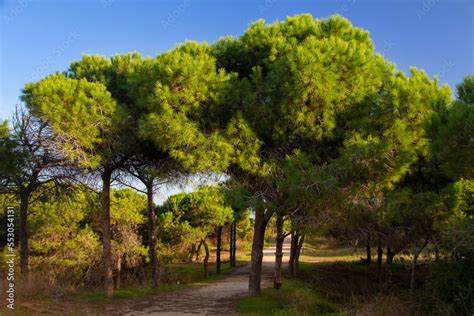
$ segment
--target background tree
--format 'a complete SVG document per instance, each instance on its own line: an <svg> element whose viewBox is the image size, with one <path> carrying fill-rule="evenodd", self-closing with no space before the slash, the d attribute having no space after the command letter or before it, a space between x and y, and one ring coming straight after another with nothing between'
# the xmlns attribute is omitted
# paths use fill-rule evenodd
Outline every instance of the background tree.
<svg viewBox="0 0 474 316"><path fill-rule="evenodd" d="M467 76L462 83L457 86L458 99L454 102L440 105L439 109L433 117L428 129L433 141L431 144L432 154L435 163L440 163L442 169L446 175L452 178L458 178L463 177L472 179L474 176L474 171L471 167L474 163L474 143L472 139L474 132L474 87L473 89L474 76Z"/></svg>
<svg viewBox="0 0 474 316"><path fill-rule="evenodd" d="M474 220L473 216L474 206L473 202L474 194L472 159L474 144L472 136L474 132L474 100L473 75L464 78L463 82L457 86L457 99L451 104L443 104L433 116L428 128L428 132L432 139L431 146L431 166L436 168L447 180L444 191L450 216L444 221L439 229L438 248L445 254L438 261L433 270L433 279L429 284L435 296L451 303L447 307L451 313L459 313L470 314L474 308L472 290L472 285L474 281L472 277L472 268L474 264Z"/></svg>
<svg viewBox="0 0 474 316"><path fill-rule="evenodd" d="M230 237L229 247L230 257L230 267L236 267L236 258L237 242L238 236L236 231L241 230L240 239L244 239L248 231L248 225L250 225L249 209L251 206L247 203L249 202L248 195L250 194L244 187L234 183L232 179L222 185L226 203L233 209L233 220L230 225L229 233ZM238 227L240 223L240 227Z"/></svg>
<svg viewBox="0 0 474 316"><path fill-rule="evenodd" d="M100 175L102 182L102 233L103 255L105 290L107 297L111 297L113 293L110 223L110 191L113 173L127 160L128 135L126 119L129 100L124 96L120 69L124 61L136 59L136 55L123 55L110 60L97 56L84 56L81 61L72 63L69 71L63 74L58 74L47 77L36 83L25 85L23 100L33 114L48 122L55 136L55 142L65 157L75 162L86 171L97 171Z"/></svg>
<svg viewBox="0 0 474 316"><path fill-rule="evenodd" d="M0 193L13 195L18 197L20 210L19 225L20 253L20 266L22 277L28 282L29 251L28 240L28 212L29 206L42 196L52 194L52 190L43 189L39 192L39 188L47 184L57 184L68 176L61 153L56 149L54 137L47 122L35 117L22 108L17 106L12 123L12 129L9 130L7 121L2 123L0 133ZM50 189L55 186L46 186Z"/></svg>
<svg viewBox="0 0 474 316"><path fill-rule="evenodd" d="M101 259L100 229L95 229L97 224L90 220L91 216L98 217L100 213L100 204L97 193L72 184L70 187L61 189L55 194L39 200L30 206L29 213L30 241L32 258L31 263L32 269L35 273L35 283L44 283L45 287L55 287L61 284L69 284L80 285L94 282L97 267L100 267Z"/></svg>
<svg viewBox="0 0 474 316"><path fill-rule="evenodd" d="M185 223L199 232L196 237L199 238L194 242L202 242L205 249L206 255L204 259L204 275L208 278L208 263L210 254L207 239L212 235L216 235L217 240L219 237L215 230L232 221L233 210L226 205L224 196L220 188L216 187L204 187L199 190L188 194L180 194L170 197L164 204L159 216L165 219L170 216L169 213L171 213L174 221L180 223ZM216 262L217 267L221 262ZM217 253L221 250L217 248ZM218 259L221 254L217 254Z"/></svg>
<svg viewBox="0 0 474 316"><path fill-rule="evenodd" d="M136 185L133 185L133 179L129 181L120 180L121 183L138 191L146 195L147 199L147 231L148 253L150 259L151 281L152 288L158 287L157 263L156 244L156 215L155 210L154 195L160 185L170 182L172 177L176 178L177 170L172 169L169 156L163 156L160 152L156 152L153 146L137 139L136 147L140 150L132 155L128 162L124 165L123 169L135 179L138 179L145 188L140 190Z"/></svg>

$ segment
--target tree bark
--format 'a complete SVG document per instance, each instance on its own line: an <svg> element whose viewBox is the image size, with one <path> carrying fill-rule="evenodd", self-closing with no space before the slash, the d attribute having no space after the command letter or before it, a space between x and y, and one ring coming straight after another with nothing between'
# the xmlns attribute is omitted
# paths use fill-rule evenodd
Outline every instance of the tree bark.
<svg viewBox="0 0 474 316"><path fill-rule="evenodd" d="M424 249L427 245L429 241L429 237L427 237L424 242L422 246L415 249L412 261L411 268L411 269L410 290L413 291L415 287L415 270L418 263L418 260L419 256Z"/></svg>
<svg viewBox="0 0 474 316"><path fill-rule="evenodd" d="M229 263L230 267L233 267L233 224L232 222L229 226Z"/></svg>
<svg viewBox="0 0 474 316"><path fill-rule="evenodd" d="M368 232L367 237L366 249L367 259L367 264L371 264L372 260L371 253L371 237L370 232Z"/></svg>
<svg viewBox="0 0 474 316"><path fill-rule="evenodd" d="M205 250L204 267L204 275L206 279L209 277L209 273L208 266L210 253L209 248L205 240L203 240L202 243L204 246Z"/></svg>
<svg viewBox="0 0 474 316"><path fill-rule="evenodd" d="M28 190L20 193L20 223L19 228L20 250L20 265L21 275L24 283L29 283L29 267L28 260L29 262L28 237L27 221L30 192Z"/></svg>
<svg viewBox="0 0 474 316"><path fill-rule="evenodd" d="M233 248L233 254L232 259L233 257L232 266L232 267L236 267L236 258L237 240L237 224L238 223L234 222L233 227L233 245L232 250Z"/></svg>
<svg viewBox="0 0 474 316"><path fill-rule="evenodd" d="M294 231L293 231L291 235L290 257L289 260L289 272L290 276L294 277L295 275L295 260L298 243L299 236L298 232Z"/></svg>
<svg viewBox="0 0 474 316"><path fill-rule="evenodd" d="M383 248L380 246L378 246L377 249L377 278L379 282L381 281L382 277L382 268L383 252Z"/></svg>
<svg viewBox="0 0 474 316"><path fill-rule="evenodd" d="M112 271L113 271L111 256L111 244L110 221L110 197L111 175L111 171L106 169L101 175L103 184L102 191L102 233L103 255L104 274L105 280L104 278L105 293L106 297L111 298L114 290L113 275Z"/></svg>
<svg viewBox="0 0 474 316"><path fill-rule="evenodd" d="M217 240L216 259L216 274L220 274L221 272L221 256L222 238L222 226L219 226L217 229Z"/></svg>
<svg viewBox="0 0 474 316"><path fill-rule="evenodd" d="M158 288L157 269L156 243L156 238L155 225L156 217L154 208L153 195L153 182L147 184L147 203L148 225L148 230L149 252L150 259L151 281L151 288Z"/></svg>
<svg viewBox="0 0 474 316"><path fill-rule="evenodd" d="M296 251L295 258L294 270L295 276L299 273L299 260L301 252L305 237L305 234L301 234L299 238L299 239Z"/></svg>
<svg viewBox="0 0 474 316"><path fill-rule="evenodd" d="M277 230L276 241L275 263L274 272L274 289L280 289L282 285L282 269L283 247L284 236L283 231L283 214L277 214L276 225Z"/></svg>
<svg viewBox="0 0 474 316"><path fill-rule="evenodd" d="M251 268L249 280L249 296L258 296L261 292L261 279L262 265L263 253L264 239L265 229L268 221L265 217L265 213L261 210L257 210L255 213L254 234L253 238L251 258Z"/></svg>
<svg viewBox="0 0 474 316"><path fill-rule="evenodd" d="M196 261L198 261L199 260L201 248L203 244L203 243L202 239L197 248L196 255Z"/></svg>

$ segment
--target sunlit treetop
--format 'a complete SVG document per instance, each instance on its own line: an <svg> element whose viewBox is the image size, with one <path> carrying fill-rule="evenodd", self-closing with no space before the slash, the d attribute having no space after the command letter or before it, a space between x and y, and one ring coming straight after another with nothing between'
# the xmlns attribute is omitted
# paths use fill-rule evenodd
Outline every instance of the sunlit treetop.
<svg viewBox="0 0 474 316"><path fill-rule="evenodd" d="M431 155L433 160L441 164L441 167L446 174L453 179L466 178L471 180L474 176L474 137L474 76L467 76L461 84L457 86L458 96L457 100L446 106L440 108L438 112L433 116L428 128L430 136L433 140L431 144Z"/></svg>
<svg viewBox="0 0 474 316"><path fill-rule="evenodd" d="M221 188L217 187L204 187L194 192L188 193L182 193L169 197L168 199L160 209L160 213L172 212L178 221L188 222L193 227L198 227L204 231L209 232L213 232L216 227L225 225L233 220L233 210L227 203Z"/></svg>

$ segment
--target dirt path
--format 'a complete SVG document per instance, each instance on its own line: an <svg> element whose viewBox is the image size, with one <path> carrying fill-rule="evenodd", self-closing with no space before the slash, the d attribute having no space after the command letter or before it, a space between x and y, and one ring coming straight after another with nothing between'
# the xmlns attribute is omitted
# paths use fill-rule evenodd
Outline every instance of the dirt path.
<svg viewBox="0 0 474 316"><path fill-rule="evenodd" d="M93 304L87 305L83 303L71 302L66 303L53 301L47 304L36 302L23 303L24 310L14 313L18 315L233 315L237 314L238 299L247 296L250 268L250 264L238 268L225 278L205 285L195 286L186 289L175 291L165 294L159 294L143 298L131 299L113 304ZM262 288L271 287L273 282L274 256L275 246L263 249ZM285 266L288 261L290 247L289 240L285 240L283 261Z"/></svg>
<svg viewBox="0 0 474 316"><path fill-rule="evenodd" d="M239 299L247 295L250 266L246 265L237 269L229 276L221 280L205 285L191 288L180 291L167 294L154 296L129 305L120 309L120 314L127 315L229 315L236 314L237 306ZM264 248L262 284L262 288L268 287L272 285L275 247ZM285 243L284 248L284 262L288 261L289 247L289 243Z"/></svg>

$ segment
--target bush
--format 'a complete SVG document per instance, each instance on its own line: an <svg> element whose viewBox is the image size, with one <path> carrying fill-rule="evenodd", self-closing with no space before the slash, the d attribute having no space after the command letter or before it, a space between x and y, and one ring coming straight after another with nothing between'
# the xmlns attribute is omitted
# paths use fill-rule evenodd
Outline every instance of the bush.
<svg viewBox="0 0 474 316"><path fill-rule="evenodd" d="M436 264L432 271L432 277L428 284L428 291L434 296L437 301L441 301L439 309L443 309L447 314L458 315L474 315L474 254L470 252L470 255L450 261L443 261Z"/></svg>

